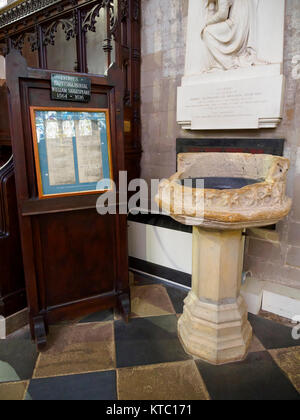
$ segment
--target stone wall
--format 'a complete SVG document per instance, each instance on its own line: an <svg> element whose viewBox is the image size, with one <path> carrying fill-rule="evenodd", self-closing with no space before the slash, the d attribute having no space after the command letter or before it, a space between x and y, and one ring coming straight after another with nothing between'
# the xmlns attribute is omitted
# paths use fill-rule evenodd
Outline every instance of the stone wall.
<svg viewBox="0 0 300 420"><path fill-rule="evenodd" d="M5 61L4 57L0 56L0 80L3 79L7 78L6 77L5 70Z"/></svg>
<svg viewBox="0 0 300 420"><path fill-rule="evenodd" d="M278 224L277 231L255 230L250 231L246 250L245 269L251 270L254 276L261 279L300 288L300 72L292 61L297 54L300 62L300 2L296 0L286 0L286 18L284 64L284 73L287 78L283 121L277 129L259 130L194 132L181 130L176 121L176 108L177 88L181 83L181 79L184 73L186 32L188 5L188 0L142 0L142 144L144 153L142 160L142 177L146 179L168 177L176 171L176 137L192 138L228 137L282 138L286 138L285 156L292 160L288 183L288 193L294 200L293 208L289 217Z"/></svg>
<svg viewBox="0 0 300 420"><path fill-rule="evenodd" d="M2 84L4 79L6 78L5 67L5 61L4 57L0 55L0 84ZM0 0L0 10L6 6L7 4L7 0Z"/></svg>

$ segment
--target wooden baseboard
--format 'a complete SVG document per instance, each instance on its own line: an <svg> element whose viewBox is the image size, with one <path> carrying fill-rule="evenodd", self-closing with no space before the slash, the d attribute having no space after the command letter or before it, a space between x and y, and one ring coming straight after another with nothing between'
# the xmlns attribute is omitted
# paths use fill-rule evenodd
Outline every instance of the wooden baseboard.
<svg viewBox="0 0 300 420"><path fill-rule="evenodd" d="M186 273L152 263L132 257L129 257L129 263L130 269L137 270L144 273L167 280L182 286L190 288L191 286L191 275Z"/></svg>

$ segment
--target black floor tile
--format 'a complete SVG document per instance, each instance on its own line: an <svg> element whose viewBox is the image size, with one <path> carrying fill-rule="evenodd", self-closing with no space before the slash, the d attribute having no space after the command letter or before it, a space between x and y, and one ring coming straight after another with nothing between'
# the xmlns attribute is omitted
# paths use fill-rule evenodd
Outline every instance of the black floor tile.
<svg viewBox="0 0 300 420"><path fill-rule="evenodd" d="M292 336L292 328L283 325L270 320L265 319L259 316L249 314L249 320L253 328L254 333L264 346L267 349L275 349L292 347L300 345L300 340L294 340Z"/></svg>
<svg viewBox="0 0 300 420"><path fill-rule="evenodd" d="M5 338L8 339L19 339L31 341L31 336L30 329L29 325L26 326L12 333Z"/></svg>
<svg viewBox="0 0 300 420"><path fill-rule="evenodd" d="M116 381L116 375L115 371L107 371L105 372L101 372L85 374L65 376L41 379L35 379L31 380L26 397L27 400L117 400Z"/></svg>
<svg viewBox="0 0 300 420"><path fill-rule="evenodd" d="M38 354L37 353L35 344L31 340L13 339L7 340L0 340L0 361L7 363L16 373L20 380L24 380L31 379L36 362ZM1 382L1 376L0 379Z"/></svg>
<svg viewBox="0 0 300 420"><path fill-rule="evenodd" d="M217 400L300 400L299 394L288 379L273 360L269 353L265 352L250 353L245 361L218 366L214 366L197 359L196 363L206 385L211 398Z"/></svg>
<svg viewBox="0 0 300 420"><path fill-rule="evenodd" d="M188 290L178 287L169 286L165 285L165 287L169 295L173 305L176 313L179 314L183 314L184 300L187 296L189 292Z"/></svg>
<svg viewBox="0 0 300 420"><path fill-rule="evenodd" d="M100 322L113 321L114 319L114 313L112 309L109 310L101 311L90 315L80 320L79 323L87 323Z"/></svg>
<svg viewBox="0 0 300 420"><path fill-rule="evenodd" d="M127 324L122 321L115 322L115 334L117 363L117 367L124 367L162 363L171 362L190 359L191 357L186 354L177 336L177 319L176 315L161 316L133 319Z"/></svg>

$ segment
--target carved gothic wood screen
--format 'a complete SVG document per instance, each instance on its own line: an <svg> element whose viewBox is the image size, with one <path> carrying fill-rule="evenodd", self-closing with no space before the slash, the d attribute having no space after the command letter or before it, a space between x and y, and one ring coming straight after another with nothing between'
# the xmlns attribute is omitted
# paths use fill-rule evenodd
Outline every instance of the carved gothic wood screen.
<svg viewBox="0 0 300 420"><path fill-rule="evenodd" d="M75 119L82 110L82 103L57 101L51 99L52 71L28 68L26 62L17 50L12 50L7 57L7 63L12 70L6 75L9 92L10 126L15 165L16 185L19 219L31 332L40 349L45 345L48 325L62 320L75 319L100 310L117 307L126 319L130 311L130 293L128 279L127 216L120 213L99 215L95 209L102 205L97 202L100 192L81 195L59 195L40 200L38 185L38 172L35 164L34 143L34 134L31 116L31 110L54 108L57 114L66 112L66 108L72 108ZM111 167L118 203L118 172L124 170L123 98L120 93L123 89L122 71L114 64L109 70L107 76L90 76L91 86L91 98L85 112L95 118L99 110L108 110L107 122L110 132ZM103 127L96 122L91 130L95 133L103 132ZM47 128L46 120L39 116L44 123ZM52 185L62 185L55 181ZM40 144L44 141L40 136ZM64 75L71 76L71 72Z"/></svg>
<svg viewBox="0 0 300 420"><path fill-rule="evenodd" d="M26 59L29 66L44 69L103 74L114 61L121 67L124 79L124 116L125 162L129 180L139 176L141 151L140 132L140 0L27 0L17 2L0 11L0 54L5 55L13 48L19 50Z"/></svg>

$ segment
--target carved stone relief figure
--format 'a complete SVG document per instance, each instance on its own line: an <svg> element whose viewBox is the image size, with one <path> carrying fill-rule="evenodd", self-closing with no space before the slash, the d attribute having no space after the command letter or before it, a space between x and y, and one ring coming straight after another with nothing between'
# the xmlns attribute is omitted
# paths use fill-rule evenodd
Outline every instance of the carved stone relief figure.
<svg viewBox="0 0 300 420"><path fill-rule="evenodd" d="M203 0L202 5L203 9L202 13L203 21L200 26L201 36L201 41L205 46L201 49L204 54L202 72L218 70L227 70L259 64L267 64L261 62L257 59L256 48L256 29L257 11L259 0Z"/></svg>

